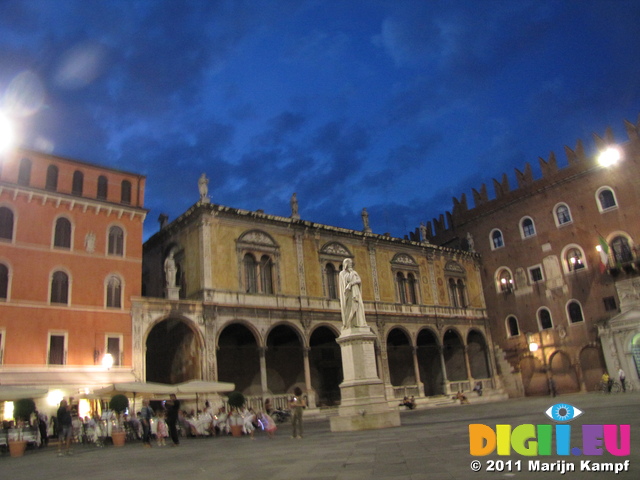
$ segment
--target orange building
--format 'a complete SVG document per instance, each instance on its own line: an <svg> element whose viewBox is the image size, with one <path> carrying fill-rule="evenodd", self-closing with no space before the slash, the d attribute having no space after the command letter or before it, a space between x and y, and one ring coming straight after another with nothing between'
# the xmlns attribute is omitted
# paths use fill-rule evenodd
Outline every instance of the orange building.
<svg viewBox="0 0 640 480"><path fill-rule="evenodd" d="M132 372L130 298L141 294L141 270L143 222L147 212L143 207L145 180L144 176L32 151L17 149L0 157L0 385L38 385L61 388L67 394L77 393L80 389L117 381L134 380ZM112 354L113 366L108 369L102 365L106 353Z"/></svg>

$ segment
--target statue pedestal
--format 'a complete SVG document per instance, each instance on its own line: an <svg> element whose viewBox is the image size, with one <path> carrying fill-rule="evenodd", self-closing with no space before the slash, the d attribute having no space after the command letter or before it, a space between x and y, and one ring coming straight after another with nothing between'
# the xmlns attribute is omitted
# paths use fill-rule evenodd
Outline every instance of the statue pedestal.
<svg viewBox="0 0 640 480"><path fill-rule="evenodd" d="M341 404L338 410L338 416L330 418L330 427L333 432L376 429L400 426L400 418L398 410L389 408L386 399L384 385L377 374L375 352L374 347L376 336L369 327L354 327L349 329L345 329L336 341L341 347L344 381L340 384L341 394Z"/></svg>
<svg viewBox="0 0 640 480"><path fill-rule="evenodd" d="M174 287L166 287L166 299L171 300L179 300L179 297L180 287L178 286Z"/></svg>

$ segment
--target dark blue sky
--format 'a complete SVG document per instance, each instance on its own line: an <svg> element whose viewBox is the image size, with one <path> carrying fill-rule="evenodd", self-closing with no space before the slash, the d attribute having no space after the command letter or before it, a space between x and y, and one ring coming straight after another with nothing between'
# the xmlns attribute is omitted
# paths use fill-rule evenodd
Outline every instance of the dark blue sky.
<svg viewBox="0 0 640 480"><path fill-rule="evenodd" d="M583 139L588 152L593 153L592 134L611 126L619 140L625 140L623 120L636 121L640 112L640 2L633 0L530 1L322 0L145 0L2 0L0 4L0 107L13 117L23 146L147 175L145 239L158 229L157 216L164 211L173 219L198 200L197 179L203 171L210 178L209 193L213 203L290 216L289 196L296 191L302 219L362 230L360 211L367 206L373 231L399 236L451 208L451 198L486 183L493 197L491 179L512 171L530 161L537 176L537 159L555 151L562 166L566 161L562 147Z"/></svg>

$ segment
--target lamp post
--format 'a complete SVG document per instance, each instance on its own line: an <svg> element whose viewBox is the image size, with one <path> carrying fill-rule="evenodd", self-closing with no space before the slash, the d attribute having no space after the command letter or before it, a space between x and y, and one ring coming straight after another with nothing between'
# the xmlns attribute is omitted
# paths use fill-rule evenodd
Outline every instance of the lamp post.
<svg viewBox="0 0 640 480"><path fill-rule="evenodd" d="M102 360L102 364L107 370L111 369L114 363L114 360L112 355L113 354L107 353L103 356Z"/></svg>

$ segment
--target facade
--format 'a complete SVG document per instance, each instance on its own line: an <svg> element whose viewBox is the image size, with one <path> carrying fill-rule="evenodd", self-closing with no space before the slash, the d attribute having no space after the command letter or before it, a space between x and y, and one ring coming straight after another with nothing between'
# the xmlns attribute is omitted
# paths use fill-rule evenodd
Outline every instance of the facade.
<svg viewBox="0 0 640 480"><path fill-rule="evenodd" d="M354 231L301 220L293 197L291 218L269 215L261 211L245 211L211 203L201 187L201 199L172 223L162 222L161 229L144 244L143 279L144 298L133 299L133 331L134 372L148 381L175 383L195 378L233 382L244 394L283 396L298 386L308 393L311 406L331 406L339 403L342 374L341 350L336 341L342 326L337 278L345 258L351 258L362 280L362 293L367 323L376 334L376 364L389 403L394 404L405 395L434 396L470 389L480 380L488 393L496 388L491 352L492 342L488 328L477 255L372 233L363 210L364 231Z"/></svg>
<svg viewBox="0 0 640 480"><path fill-rule="evenodd" d="M144 176L18 148L5 154L0 164L0 384L41 386L61 389L65 395L77 394L84 389L117 381L133 381L132 367L130 297L140 295L142 263L142 227L146 212L143 207L145 180ZM102 365L106 353L110 354L114 365L108 369Z"/></svg>
<svg viewBox="0 0 640 480"><path fill-rule="evenodd" d="M608 167L601 166L595 157L587 157L580 142L575 150L565 148L569 166L558 168L554 153L546 160L540 159L541 178L534 179L530 164L522 172L516 170L517 188L511 190L505 173L500 181L494 180L495 198L489 199L485 185L473 193L475 207L468 208L465 195L454 201L453 211L426 225L426 235L435 244L478 252L482 259L482 275L498 367L510 395L543 395L549 393L552 379L558 394L598 389L602 373L606 370L616 379L619 368L625 369L627 379L637 386L640 367L640 284L637 242L640 237L640 155L639 126L626 122L629 141L617 146L609 129L603 139L594 135L597 152L614 146L621 155L620 161Z"/></svg>

